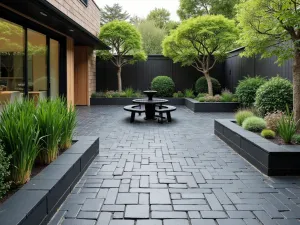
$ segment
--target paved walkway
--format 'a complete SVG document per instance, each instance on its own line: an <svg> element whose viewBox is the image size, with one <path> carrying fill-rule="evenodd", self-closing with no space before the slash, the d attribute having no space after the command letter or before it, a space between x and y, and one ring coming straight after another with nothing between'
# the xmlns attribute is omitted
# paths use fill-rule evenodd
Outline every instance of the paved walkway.
<svg viewBox="0 0 300 225"><path fill-rule="evenodd" d="M232 118L233 114L195 114L183 107L173 113L174 120L172 124L158 124L153 121L143 121L142 117L138 117L138 121L134 124L129 124L129 113L123 111L121 107L105 106L107 107L85 107L79 108L79 116L78 135L100 136L100 155L96 158L83 177L54 218L51 225L61 224L66 225L191 225L275 225L300 224L300 178L292 177L266 177L260 173L213 134L213 118Z"/></svg>

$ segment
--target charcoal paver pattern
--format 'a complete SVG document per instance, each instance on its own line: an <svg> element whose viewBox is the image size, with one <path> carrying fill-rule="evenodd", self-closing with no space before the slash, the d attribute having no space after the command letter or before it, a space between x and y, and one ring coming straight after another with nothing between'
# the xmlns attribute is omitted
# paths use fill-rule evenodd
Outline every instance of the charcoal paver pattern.
<svg viewBox="0 0 300 225"><path fill-rule="evenodd" d="M137 121L133 124L129 123L129 114L123 111L122 106L78 107L79 114L78 119L77 135L100 136L100 152L49 224L54 225L84 224L91 225L183 225L289 225L300 224L300 177L270 177L263 175L213 134L213 120L219 118L233 118L233 113L193 113L184 107L178 107L177 111L172 114L174 119L172 123L159 124L155 121L144 121L142 116L137 116Z"/></svg>

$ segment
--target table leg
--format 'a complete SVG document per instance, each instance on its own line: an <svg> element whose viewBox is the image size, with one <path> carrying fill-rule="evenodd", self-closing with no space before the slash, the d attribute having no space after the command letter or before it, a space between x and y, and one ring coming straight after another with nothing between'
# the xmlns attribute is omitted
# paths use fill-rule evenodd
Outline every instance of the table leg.
<svg viewBox="0 0 300 225"><path fill-rule="evenodd" d="M152 120L150 119L154 120L155 118L155 104L146 104L145 107L145 112L146 116L145 119L148 120Z"/></svg>

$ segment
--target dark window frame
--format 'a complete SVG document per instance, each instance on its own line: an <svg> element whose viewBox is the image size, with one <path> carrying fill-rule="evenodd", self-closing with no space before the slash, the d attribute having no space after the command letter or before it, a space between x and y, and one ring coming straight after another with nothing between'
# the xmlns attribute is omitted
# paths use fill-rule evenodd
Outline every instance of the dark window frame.
<svg viewBox="0 0 300 225"><path fill-rule="evenodd" d="M28 72L27 68L28 50L28 45L27 41L28 37L27 33L28 29L35 30L33 31L39 32L45 35L47 39L53 39L59 42L60 46L59 53L60 58L59 69L59 95L67 98L67 83L66 46L66 37L55 32L26 18L23 17L8 10L1 10L1 14L0 18L16 24L23 27L24 33L24 49L23 66L24 92L24 96L28 96ZM50 50L51 52L49 41L47 41L47 58L46 56L47 64L47 97L50 97L51 93L50 92L50 88L48 88L50 84L50 62L48 65L50 54Z"/></svg>
<svg viewBox="0 0 300 225"><path fill-rule="evenodd" d="M79 0L81 3L87 7L88 7L88 0Z"/></svg>

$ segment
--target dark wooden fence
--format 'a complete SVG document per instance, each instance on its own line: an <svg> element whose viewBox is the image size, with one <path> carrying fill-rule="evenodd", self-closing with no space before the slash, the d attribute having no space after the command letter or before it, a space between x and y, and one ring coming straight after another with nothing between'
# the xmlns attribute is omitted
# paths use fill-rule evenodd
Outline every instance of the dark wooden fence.
<svg viewBox="0 0 300 225"><path fill-rule="evenodd" d="M182 91L189 88L193 88L196 81L202 74L193 67L183 67L179 64L174 64L172 60L163 56L159 55L152 56L148 56L148 60L144 62L139 62L133 65L127 65L122 68L122 76L123 88L131 87L137 90L145 90L149 88L154 77L161 75L165 75L172 78L176 85L176 90L181 90ZM102 61L97 58L97 91L113 90L117 90L117 71L115 66L111 62L107 61ZM220 83L224 86L223 63L215 65L217 66L211 71L211 75L220 81Z"/></svg>
<svg viewBox="0 0 300 225"><path fill-rule="evenodd" d="M262 60L260 56L250 57L252 58L240 57L239 54L245 49L241 48L230 53L227 59L224 63L224 84L229 90L234 90L237 85L239 80L243 79L246 76L253 76L258 75L269 78L279 75L292 81L292 68L293 60L289 60L285 62L281 67L276 64L276 57L268 58Z"/></svg>
<svg viewBox="0 0 300 225"><path fill-rule="evenodd" d="M148 60L145 62L139 62L133 65L127 65L123 67L122 74L123 88L131 87L137 90L145 90L149 88L154 77L161 75L165 75L171 77L174 81L176 85L176 90L183 90L194 87L196 81L202 74L192 67L183 67L179 64L174 64L172 60L160 55L148 56ZM263 59L259 56L248 58L238 56L245 49L241 48L231 52L225 62L217 64L211 72L211 76L219 80L223 88L228 88L233 92L239 81L246 76L253 76L258 75L269 78L279 75L292 81L292 67L293 61L289 60L281 66L276 65L276 57L265 59ZM97 91L113 90L117 90L117 71L115 66L109 61L102 61L97 58Z"/></svg>

